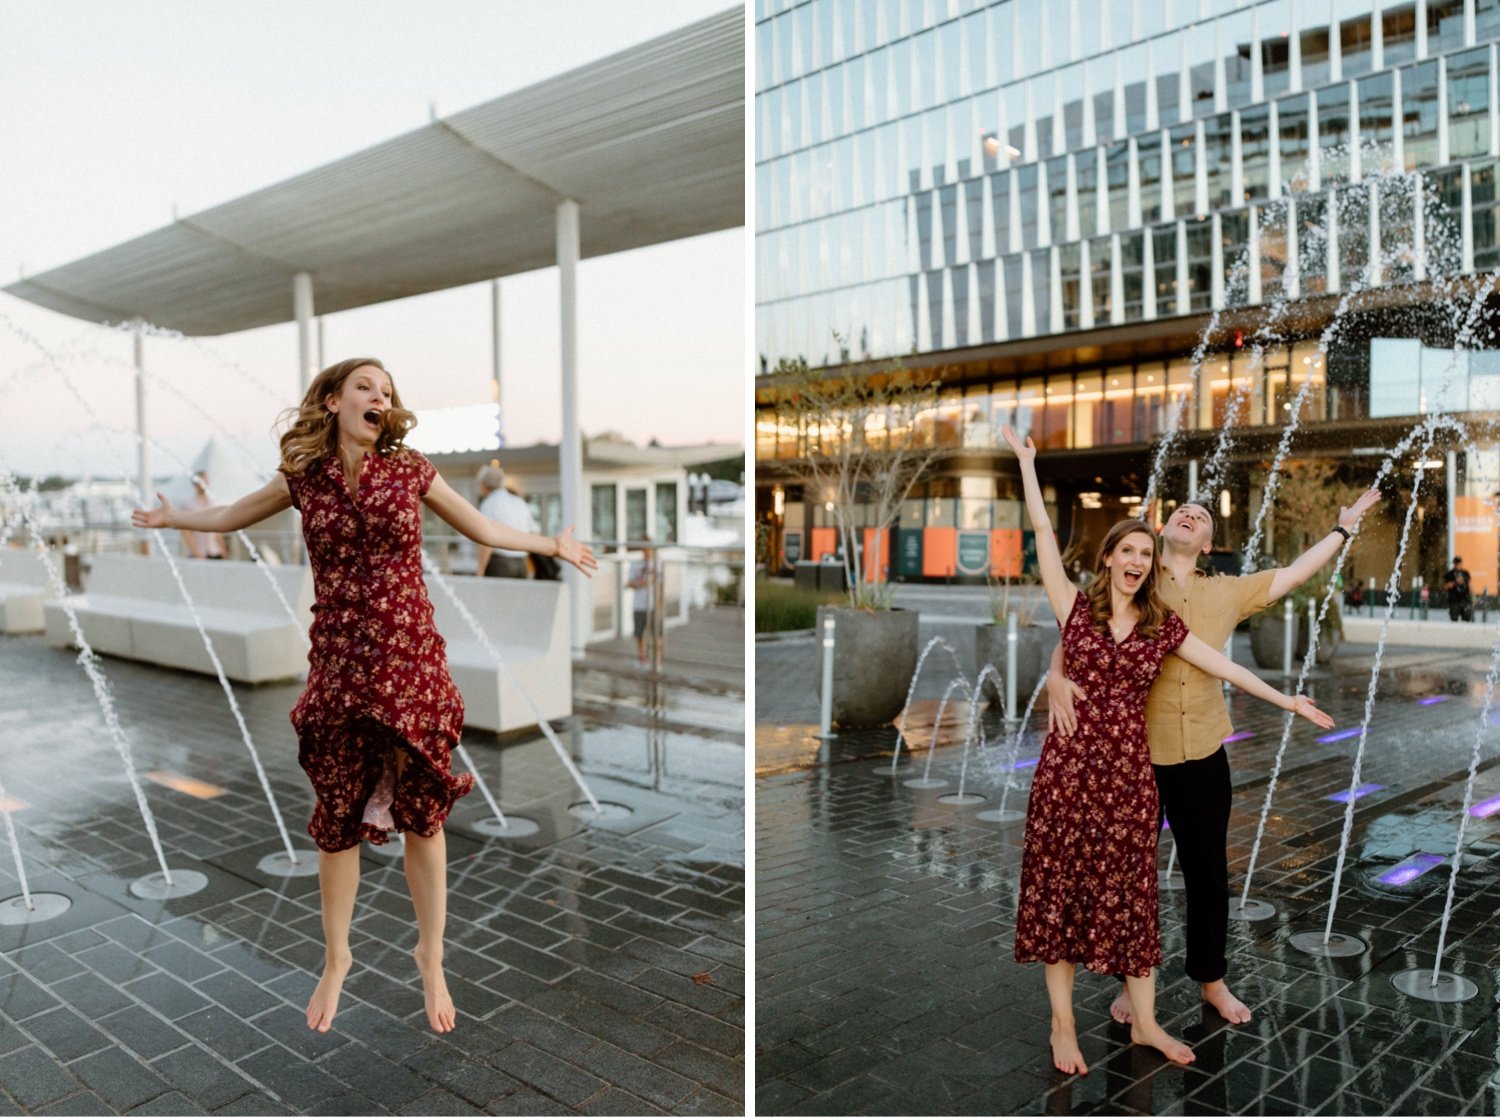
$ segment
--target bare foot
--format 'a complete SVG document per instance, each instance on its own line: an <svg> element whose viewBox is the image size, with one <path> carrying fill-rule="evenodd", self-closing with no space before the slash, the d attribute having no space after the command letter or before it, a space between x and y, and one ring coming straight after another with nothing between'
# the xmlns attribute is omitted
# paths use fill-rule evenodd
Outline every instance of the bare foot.
<svg viewBox="0 0 1500 1118"><path fill-rule="evenodd" d="M1123 990L1110 1007L1110 1014L1114 1021L1121 1024L1131 1024L1133 1019L1132 1011L1129 998Z"/></svg>
<svg viewBox="0 0 1500 1118"><path fill-rule="evenodd" d="M352 966L352 955L346 954L337 959L331 958L326 961L324 970L318 985L308 1003L306 1014L309 1028L326 1033L330 1028L336 1012L343 982Z"/></svg>
<svg viewBox="0 0 1500 1118"><path fill-rule="evenodd" d="M1083 1059L1076 1037L1076 1031L1071 1027L1054 1025L1051 1035L1051 1045L1054 1067L1065 1074L1088 1074L1088 1069Z"/></svg>
<svg viewBox="0 0 1500 1118"><path fill-rule="evenodd" d="M413 954L422 976L424 989L424 1006L430 1024L435 1032L442 1033L452 1031L456 1023L456 1011L447 987L442 967L441 950L434 954L425 952L418 948Z"/></svg>
<svg viewBox="0 0 1500 1118"><path fill-rule="evenodd" d="M1169 1036L1160 1026L1153 1024L1144 1026L1133 1023L1131 1030L1131 1038L1133 1043L1157 1048L1168 1059L1177 1064L1189 1064L1195 1061L1195 1055L1189 1046Z"/></svg>
<svg viewBox="0 0 1500 1118"><path fill-rule="evenodd" d="M1248 1023L1253 1017L1247 1007L1231 993L1223 979L1202 985L1202 999L1216 1009L1225 1020L1231 1023Z"/></svg>

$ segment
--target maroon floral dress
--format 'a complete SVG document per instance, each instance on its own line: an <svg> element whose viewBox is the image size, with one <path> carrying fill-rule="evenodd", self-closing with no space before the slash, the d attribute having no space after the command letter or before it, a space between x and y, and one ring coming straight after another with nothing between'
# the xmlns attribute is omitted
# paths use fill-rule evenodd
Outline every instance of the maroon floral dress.
<svg viewBox="0 0 1500 1118"><path fill-rule="evenodd" d="M436 630L422 575L420 503L437 472L428 460L412 450L387 455L369 454L364 460L357 495L351 495L337 454L316 462L299 475L286 475L293 506L300 510L314 581L308 685L290 714L299 742L299 761L312 782L318 800L308 831L320 849L333 852L353 847L362 839L383 845L390 830L410 830L427 838L436 833L457 799L473 788L473 775L453 776L450 758L464 722L464 704L448 673L444 641Z"/></svg>
<svg viewBox="0 0 1500 1118"><path fill-rule="evenodd" d="M1148 748L1145 712L1147 696L1164 660L1189 634L1178 615L1170 613L1153 641L1135 628L1122 643L1094 627L1086 595L1079 593L1061 631L1066 675L1087 693L1077 704L1077 730L1069 737L1053 732L1046 737L1031 789L1025 831L1014 957L1019 962L1076 962L1098 973L1143 977L1162 962L1159 926L1157 862L1159 800Z"/></svg>

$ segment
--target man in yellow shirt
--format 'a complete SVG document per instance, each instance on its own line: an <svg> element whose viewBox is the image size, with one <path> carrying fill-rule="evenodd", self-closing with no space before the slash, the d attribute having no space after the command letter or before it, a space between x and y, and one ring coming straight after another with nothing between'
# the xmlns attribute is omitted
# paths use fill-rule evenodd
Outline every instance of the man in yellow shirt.
<svg viewBox="0 0 1500 1118"><path fill-rule="evenodd" d="M1148 697L1146 717L1151 755L1163 811L1172 830L1184 879L1186 906L1186 973L1201 985L1203 999L1231 1023L1249 1022L1250 1010L1228 989L1226 949L1228 918L1227 832L1232 800L1231 774L1222 741L1233 732L1219 681L1174 656L1168 657ZM1211 647L1222 648L1238 623L1298 588L1334 558L1366 512L1380 497L1377 489L1369 489L1349 508L1341 508L1335 527L1288 566L1241 576L1209 575L1197 568L1198 557L1211 551L1214 525L1208 509L1194 501L1178 506L1160 534L1158 593L1195 635ZM1072 703L1085 694L1064 675L1060 642L1053 655L1048 678L1049 728L1068 735L1077 727ZM1116 1021L1130 1021L1129 1003L1122 994L1110 1009Z"/></svg>

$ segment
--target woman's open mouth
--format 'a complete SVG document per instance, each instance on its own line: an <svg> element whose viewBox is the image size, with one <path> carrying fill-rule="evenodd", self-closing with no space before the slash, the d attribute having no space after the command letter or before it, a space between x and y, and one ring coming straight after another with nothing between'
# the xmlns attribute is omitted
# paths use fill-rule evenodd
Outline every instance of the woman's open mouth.
<svg viewBox="0 0 1500 1118"><path fill-rule="evenodd" d="M1131 570L1127 570L1122 573L1122 580L1128 587L1133 588L1139 585L1144 576L1144 572Z"/></svg>
<svg viewBox="0 0 1500 1118"><path fill-rule="evenodd" d="M363 417L365 421L375 428L380 429L382 422L382 413L374 408L364 413Z"/></svg>

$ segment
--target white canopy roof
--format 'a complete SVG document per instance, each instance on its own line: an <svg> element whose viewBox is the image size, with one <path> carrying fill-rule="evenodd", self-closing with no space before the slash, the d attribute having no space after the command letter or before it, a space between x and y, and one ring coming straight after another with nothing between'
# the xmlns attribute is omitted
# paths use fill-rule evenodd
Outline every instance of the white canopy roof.
<svg viewBox="0 0 1500 1118"><path fill-rule="evenodd" d="M191 335L219 335L293 319L293 276L311 273L318 314L329 313L551 266L556 262L555 210L567 198L580 204L581 256L595 257L744 224L744 8L740 6L579 69L469 109L353 155L4 288L9 294L96 323L140 319Z"/></svg>

